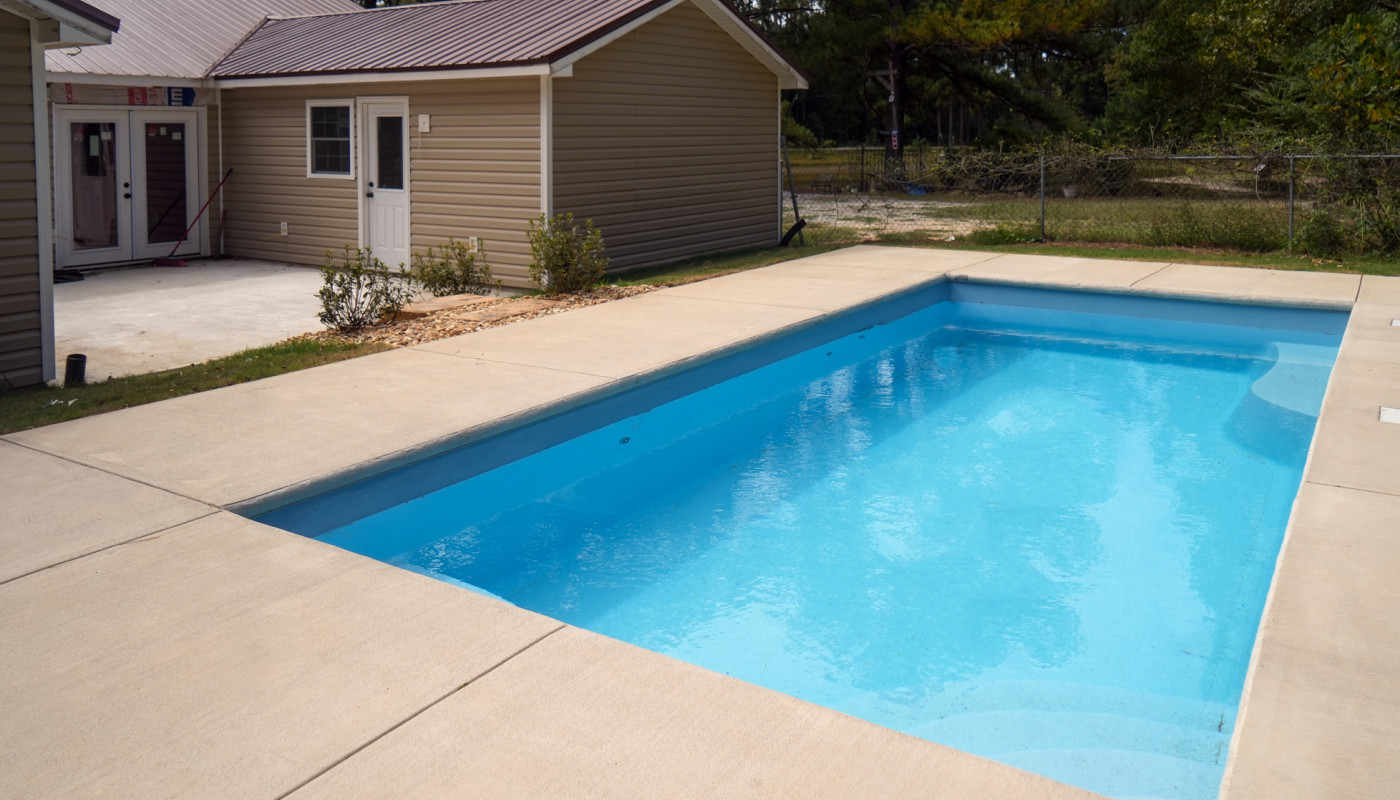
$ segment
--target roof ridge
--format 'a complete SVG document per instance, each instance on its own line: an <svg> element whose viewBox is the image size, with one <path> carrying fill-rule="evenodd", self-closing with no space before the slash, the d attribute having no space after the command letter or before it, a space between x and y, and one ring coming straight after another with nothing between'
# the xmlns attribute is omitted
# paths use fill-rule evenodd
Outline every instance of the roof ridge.
<svg viewBox="0 0 1400 800"><path fill-rule="evenodd" d="M395 6L386 6L375 8L362 8L344 11L294 15L268 15L265 19L275 21L324 18L390 12L401 12L413 9L451 5L479 4L493 2L498 0L421 0L421 2Z"/></svg>

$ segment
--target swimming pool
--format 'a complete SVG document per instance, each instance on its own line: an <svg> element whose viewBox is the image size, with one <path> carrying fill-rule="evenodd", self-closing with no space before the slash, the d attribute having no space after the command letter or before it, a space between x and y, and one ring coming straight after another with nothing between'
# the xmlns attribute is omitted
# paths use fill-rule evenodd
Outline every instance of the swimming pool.
<svg viewBox="0 0 1400 800"><path fill-rule="evenodd" d="M1214 797L1262 604L1345 314L942 283L924 291L348 489L261 517L268 522L505 598L519 605L908 732L1108 794Z"/></svg>

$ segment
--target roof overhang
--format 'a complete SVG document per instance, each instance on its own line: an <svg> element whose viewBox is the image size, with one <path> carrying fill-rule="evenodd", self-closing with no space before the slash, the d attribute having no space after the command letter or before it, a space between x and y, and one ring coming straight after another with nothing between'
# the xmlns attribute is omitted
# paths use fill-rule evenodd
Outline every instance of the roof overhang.
<svg viewBox="0 0 1400 800"><path fill-rule="evenodd" d="M574 64L679 5L688 2L693 3L741 46L775 75L780 89L804 89L809 86L806 77L761 34L724 0L663 0L637 16L574 49L555 54L546 62L462 67L389 69L266 75L230 75L214 77L207 85L222 88L352 84L356 83L478 79L551 75L555 77L571 76Z"/></svg>
<svg viewBox="0 0 1400 800"><path fill-rule="evenodd" d="M213 87L226 89L311 85L335 85L365 83L504 78L552 75L563 78L572 73L571 69L554 69L548 63L496 67L431 69L379 70L360 70L342 73L317 73L298 75L255 76L241 77L233 76L214 79L211 83Z"/></svg>
<svg viewBox="0 0 1400 800"><path fill-rule="evenodd" d="M153 86L203 88L211 86L211 82L206 79L174 76L126 75L91 73L73 73L48 70L46 74L46 82L56 84L63 83L120 86L148 87Z"/></svg>
<svg viewBox="0 0 1400 800"><path fill-rule="evenodd" d="M0 0L0 8L21 17L39 22L40 40L46 49L87 45L110 44L112 35L120 26L120 20L78 0Z"/></svg>

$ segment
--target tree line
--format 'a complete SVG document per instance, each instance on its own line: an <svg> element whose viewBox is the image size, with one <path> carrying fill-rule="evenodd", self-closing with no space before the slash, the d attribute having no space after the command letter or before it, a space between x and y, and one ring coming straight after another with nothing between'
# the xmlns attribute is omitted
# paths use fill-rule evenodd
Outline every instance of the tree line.
<svg viewBox="0 0 1400 800"><path fill-rule="evenodd" d="M942 146L1024 147L1056 137L1115 145L1177 149L1197 144L1247 140L1264 150L1397 151L1400 135L1400 0L730 0L745 17L799 64L810 78L810 89L787 93L784 125L790 141L803 145L872 143L897 153L913 141ZM357 0L368 8L411 3L419 0Z"/></svg>
<svg viewBox="0 0 1400 800"><path fill-rule="evenodd" d="M1391 150L1400 142L1400 13L1390 0L739 0L736 6L809 74L811 87L788 98L788 138L806 144L882 144L893 150L916 140L937 145L1025 146L1057 136L1116 145L1177 149L1205 142L1250 141L1265 149Z"/></svg>

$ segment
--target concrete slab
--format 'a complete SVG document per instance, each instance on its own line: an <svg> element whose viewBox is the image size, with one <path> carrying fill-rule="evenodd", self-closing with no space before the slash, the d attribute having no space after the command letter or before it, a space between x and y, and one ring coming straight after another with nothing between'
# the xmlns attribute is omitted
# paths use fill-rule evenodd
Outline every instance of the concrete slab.
<svg viewBox="0 0 1400 800"><path fill-rule="evenodd" d="M1360 275L1182 264L1174 264L1136 283L1133 288L1181 296L1210 296L1243 302L1281 303L1299 306L1342 309L1349 308L1359 295Z"/></svg>
<svg viewBox="0 0 1400 800"><path fill-rule="evenodd" d="M1361 289L1357 299L1359 303L1376 303L1394 305L1400 305L1400 277L1367 275L1362 277Z"/></svg>
<svg viewBox="0 0 1400 800"><path fill-rule="evenodd" d="M437 705L296 792L293 798L458 797L903 797L1057 799L1087 800L1097 795L899 733L579 629L566 627Z"/></svg>
<svg viewBox="0 0 1400 800"><path fill-rule="evenodd" d="M940 273L991 260L1006 257L996 253L972 251L866 245L857 245L802 259L805 263L841 265L878 269L918 270Z"/></svg>
<svg viewBox="0 0 1400 800"><path fill-rule="evenodd" d="M379 464L404 453L450 441L489 423L507 424L511 418L599 386L609 380L598 376L462 358L407 349L385 352L317 368L9 435L8 439L221 507L284 488L312 484L319 478Z"/></svg>
<svg viewBox="0 0 1400 800"><path fill-rule="evenodd" d="M1315 434L1305 480L1315 483L1400 495L1400 427L1380 422L1379 409L1383 406L1400 407L1400 363L1384 363L1342 357L1335 365Z"/></svg>
<svg viewBox="0 0 1400 800"><path fill-rule="evenodd" d="M1400 497L1308 484L1302 488L1276 578L1276 589L1267 609L1247 701L1239 723L1222 797L1227 799L1297 797L1390 798L1400 783L1400 759L1395 758L1396 724L1400 712L1400 622L1392 612L1400 598L1395 576L1400 569L1400 538L1395 535L1400 513Z"/></svg>
<svg viewBox="0 0 1400 800"><path fill-rule="evenodd" d="M910 270L876 269L850 265L813 262L803 259L666 289L665 294L675 297L706 299L805 309L827 312L844 308L936 280L942 273L935 270Z"/></svg>
<svg viewBox="0 0 1400 800"><path fill-rule="evenodd" d="M1400 304L1392 305L1373 303L1358 303L1352 309L1344 339L1343 351L1346 358L1377 361L1385 363L1400 363L1400 325L1393 324L1400 319Z"/></svg>
<svg viewBox="0 0 1400 800"><path fill-rule="evenodd" d="M666 292L654 292L534 320L528 327L517 325L502 327L420 345L419 350L554 369L572 370L618 378L681 366L701 354L710 355L818 316L818 312L808 309L771 306L674 296Z"/></svg>
<svg viewBox="0 0 1400 800"><path fill-rule="evenodd" d="M4 486L5 501L0 504L0 584L39 569L213 513L216 509L157 489L0 440L0 485Z"/></svg>
<svg viewBox="0 0 1400 800"><path fill-rule="evenodd" d="M5 713L0 738L6 796L279 797L559 626L546 618L224 512L129 544L121 545L0 586L0 704Z"/></svg>
<svg viewBox="0 0 1400 800"><path fill-rule="evenodd" d="M323 281L315 268L239 259L195 261L185 268L144 267L91 273L84 281L55 285L54 292L57 375L63 376L65 358L71 353L86 354L88 380L168 369L200 362L324 328L316 317L321 307L316 295Z"/></svg>
<svg viewBox="0 0 1400 800"><path fill-rule="evenodd" d="M954 270L949 274L952 279L997 283L1010 283L1058 288L1093 289L1124 289L1166 267L1166 263L1035 256L1011 254L965 268Z"/></svg>

